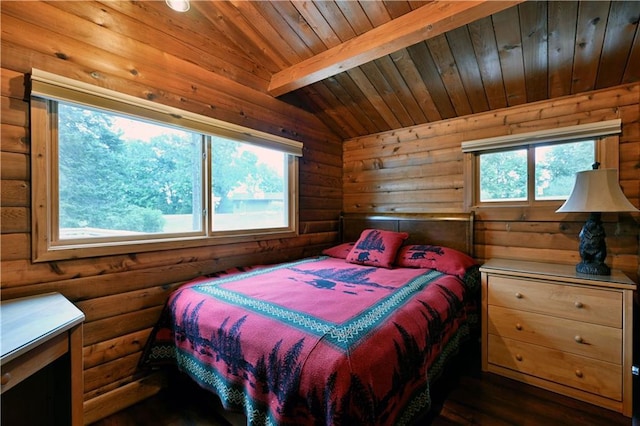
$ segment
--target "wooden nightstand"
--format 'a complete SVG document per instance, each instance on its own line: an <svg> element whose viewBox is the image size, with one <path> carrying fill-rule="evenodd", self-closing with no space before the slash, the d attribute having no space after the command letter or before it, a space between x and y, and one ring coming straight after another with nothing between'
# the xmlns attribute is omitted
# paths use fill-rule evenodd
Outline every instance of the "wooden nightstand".
<svg viewBox="0 0 640 426"><path fill-rule="evenodd" d="M611 276L593 276L575 273L575 266L499 259L492 259L480 268L482 275L482 369L621 412L628 417L632 415L632 384L633 292L636 288L636 284L620 271L612 271Z"/></svg>
<svg viewBox="0 0 640 426"><path fill-rule="evenodd" d="M82 354L83 340L82 333L84 314L58 292L4 301L0 304L1 326L1 362L2 424L61 425L79 426L83 424L83 369Z"/></svg>

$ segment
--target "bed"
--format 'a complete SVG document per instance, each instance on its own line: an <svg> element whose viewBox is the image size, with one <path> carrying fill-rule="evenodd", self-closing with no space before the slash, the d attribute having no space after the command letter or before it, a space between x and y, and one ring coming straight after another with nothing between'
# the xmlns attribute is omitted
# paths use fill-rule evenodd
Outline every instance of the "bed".
<svg viewBox="0 0 640 426"><path fill-rule="evenodd" d="M342 215L340 223L342 241L318 255L276 265L259 265L232 269L190 281L173 292L146 346L141 362L146 368L172 364L204 388L218 395L225 409L243 412L249 425L415 424L429 411L431 404L431 385L477 327L479 280L478 266L472 258L473 215L351 215Z"/></svg>

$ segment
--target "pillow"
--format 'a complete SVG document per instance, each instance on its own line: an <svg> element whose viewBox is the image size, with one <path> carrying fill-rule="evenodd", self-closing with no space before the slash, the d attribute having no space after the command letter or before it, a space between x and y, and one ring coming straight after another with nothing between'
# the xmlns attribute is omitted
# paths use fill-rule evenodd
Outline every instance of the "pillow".
<svg viewBox="0 0 640 426"><path fill-rule="evenodd" d="M446 274L453 275L464 278L466 271L471 267L477 265L476 261L466 254L454 249L442 246L428 245L407 245L400 248L396 260L395 265L399 267L416 268L423 268L434 269Z"/></svg>
<svg viewBox="0 0 640 426"><path fill-rule="evenodd" d="M332 257L342 259L346 259L348 255L354 246L356 242L346 242L348 243L343 243L336 246L325 249L322 252L322 254Z"/></svg>
<svg viewBox="0 0 640 426"><path fill-rule="evenodd" d="M404 232L397 232L374 229L365 229L346 258L347 262L380 267L391 268L395 260L399 248L408 237L408 233Z"/></svg>

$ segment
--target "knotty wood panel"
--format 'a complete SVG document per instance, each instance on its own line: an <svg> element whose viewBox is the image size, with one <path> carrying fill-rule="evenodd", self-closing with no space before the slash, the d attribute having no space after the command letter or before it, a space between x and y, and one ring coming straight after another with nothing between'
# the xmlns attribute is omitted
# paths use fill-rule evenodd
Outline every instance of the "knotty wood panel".
<svg viewBox="0 0 640 426"><path fill-rule="evenodd" d="M83 352L84 365L85 369L93 367L133 353L140 353L152 330L152 328L145 329L94 344L85 346Z"/></svg>
<svg viewBox="0 0 640 426"><path fill-rule="evenodd" d="M3 179L1 188L0 189L0 204L2 207L7 206L11 206L15 207L22 206L29 206L29 182L22 180L15 180Z"/></svg>
<svg viewBox="0 0 640 426"><path fill-rule="evenodd" d="M577 18L578 2L549 2L549 32L550 36L548 41L549 77L549 96L553 98L555 97L569 95L571 92L573 61L575 46L575 34L576 30L575 26L565 24Z"/></svg>
<svg viewBox="0 0 640 426"><path fill-rule="evenodd" d="M622 189L634 205L640 206L640 110L638 104L640 85L636 83L592 92L506 108L488 113L483 113L351 139L344 142L344 211L353 213L396 212L455 212L466 208L464 196L464 161L460 146L462 141L485 137L526 132L618 118L622 119L622 133L619 138L619 175ZM540 208L476 209L475 254L481 260L497 257L546 261L571 264L579 262L578 235L587 215L559 215L555 213L558 206ZM615 268L621 269L637 280L639 272L638 257L639 215L624 213L604 217L609 257L606 261Z"/></svg>

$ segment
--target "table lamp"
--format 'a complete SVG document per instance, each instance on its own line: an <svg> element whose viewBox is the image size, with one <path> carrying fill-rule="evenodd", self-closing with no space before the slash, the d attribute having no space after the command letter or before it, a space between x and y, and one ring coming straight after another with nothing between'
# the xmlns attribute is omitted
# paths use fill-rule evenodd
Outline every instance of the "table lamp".
<svg viewBox="0 0 640 426"><path fill-rule="evenodd" d="M577 173L574 187L568 199L556 212L561 213L591 213L580 233L579 251L582 261L576 265L576 271L583 274L600 275L610 275L610 268L604 263L607 255L605 239L605 233L601 220L601 212L638 212L639 210L630 203L623 193L618 182L618 174L616 169L599 169L599 163L595 162L592 170L582 171Z"/></svg>

